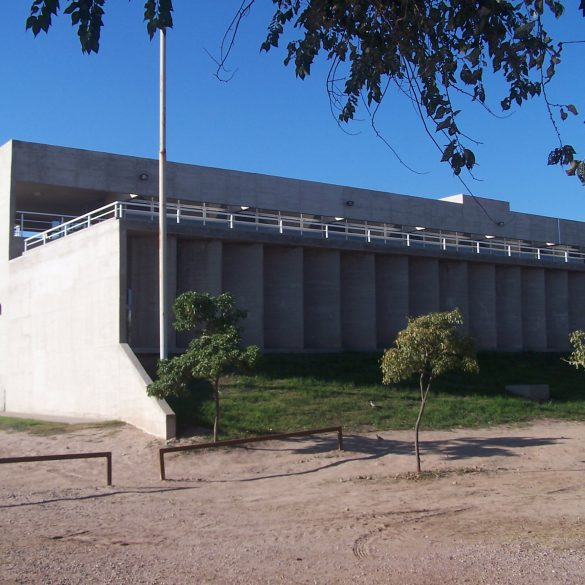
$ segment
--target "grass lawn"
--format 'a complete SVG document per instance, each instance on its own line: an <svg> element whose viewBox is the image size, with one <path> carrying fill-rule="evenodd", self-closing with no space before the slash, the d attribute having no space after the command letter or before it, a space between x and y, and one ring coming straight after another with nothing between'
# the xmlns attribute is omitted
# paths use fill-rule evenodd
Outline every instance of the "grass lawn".
<svg viewBox="0 0 585 585"><path fill-rule="evenodd" d="M6 430L27 432L38 435L51 435L77 431L78 430L92 428L117 427L123 424L121 421L108 421L96 423L74 423L74 424L58 422L10 417L0 415L0 430Z"/></svg>
<svg viewBox="0 0 585 585"><path fill-rule="evenodd" d="M264 356L253 375L235 375L224 378L221 396L221 438L226 438L340 424L348 431L403 429L413 428L419 404L418 382L394 386L382 386L379 366L380 353L339 353L335 354L271 354ZM422 429L445 429L459 427L474 427L527 421L538 418L585 420L585 372L578 371L561 360L562 355L555 353L484 353L479 355L480 371L478 375L450 374L434 383L423 421ZM213 407L208 383L196 382L189 397L168 400L177 413L180 430L196 427L210 429L213 419ZM504 385L521 383L543 383L551 385L551 400L542 404L504 393Z"/></svg>

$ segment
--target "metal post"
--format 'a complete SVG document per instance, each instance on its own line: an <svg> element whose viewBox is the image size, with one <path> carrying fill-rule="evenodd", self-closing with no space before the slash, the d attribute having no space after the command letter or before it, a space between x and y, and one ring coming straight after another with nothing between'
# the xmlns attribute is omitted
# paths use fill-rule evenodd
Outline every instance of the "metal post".
<svg viewBox="0 0 585 585"><path fill-rule="evenodd" d="M160 131L159 136L160 140L159 157L159 325L160 359L167 359L167 323L166 312L167 296L166 291L167 269L167 237L166 214L165 174L166 154L166 33L165 29L160 29Z"/></svg>

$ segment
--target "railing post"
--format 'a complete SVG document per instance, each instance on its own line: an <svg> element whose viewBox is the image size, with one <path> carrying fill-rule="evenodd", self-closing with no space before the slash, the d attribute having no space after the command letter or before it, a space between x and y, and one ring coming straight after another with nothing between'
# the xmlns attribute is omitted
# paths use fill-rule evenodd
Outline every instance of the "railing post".
<svg viewBox="0 0 585 585"><path fill-rule="evenodd" d="M107 477L107 485L110 486L112 485L112 455L109 451L106 455Z"/></svg>
<svg viewBox="0 0 585 585"><path fill-rule="evenodd" d="M282 234L283 234L283 221L280 217L279 219L279 233Z"/></svg>
<svg viewBox="0 0 585 585"><path fill-rule="evenodd" d="M230 229L233 229L234 227L234 218L233 214L229 214L229 225Z"/></svg>
<svg viewBox="0 0 585 585"><path fill-rule="evenodd" d="M344 451L343 443L343 439L342 428L341 425L338 429L338 450L342 451L343 449Z"/></svg>
<svg viewBox="0 0 585 585"><path fill-rule="evenodd" d="M327 240L328 236L328 226L326 223L325 228L325 237Z"/></svg>
<svg viewBox="0 0 585 585"><path fill-rule="evenodd" d="M565 262L568 262L568 251L566 251L564 252Z"/></svg>
<svg viewBox="0 0 585 585"><path fill-rule="evenodd" d="M406 237L407 247L410 247L410 234L408 233L407 232Z"/></svg>
<svg viewBox="0 0 585 585"><path fill-rule="evenodd" d="M539 260L541 259L541 255L540 253L541 251L538 247L537 252L537 259Z"/></svg>
<svg viewBox="0 0 585 585"><path fill-rule="evenodd" d="M163 450L159 450L159 454L160 474L160 479L162 480L166 480L165 462L164 459L164 452Z"/></svg>

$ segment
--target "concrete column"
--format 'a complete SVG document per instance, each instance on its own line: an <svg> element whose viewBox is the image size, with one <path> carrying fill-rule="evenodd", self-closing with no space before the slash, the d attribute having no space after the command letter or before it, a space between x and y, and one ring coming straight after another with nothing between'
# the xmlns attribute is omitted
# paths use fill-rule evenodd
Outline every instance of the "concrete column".
<svg viewBox="0 0 585 585"><path fill-rule="evenodd" d="M440 306L439 293L440 288L439 275L439 262L437 259L429 258L409 257L409 313L412 317L439 311Z"/></svg>
<svg viewBox="0 0 585 585"><path fill-rule="evenodd" d="M522 315L524 349L541 351L547 349L546 305L545 296L545 277L543 269L535 268L522 268L522 304L523 308Z"/></svg>
<svg viewBox="0 0 585 585"><path fill-rule="evenodd" d="M463 334L468 334L469 330L469 313L468 290L468 267L467 262L453 261L440 261L439 266L440 296L440 311L448 311L458 308L462 314L464 321L461 330Z"/></svg>
<svg viewBox="0 0 585 585"><path fill-rule="evenodd" d="M519 351L523 349L522 304L522 276L520 266L496 266L496 300L497 346L498 350Z"/></svg>
<svg viewBox="0 0 585 585"><path fill-rule="evenodd" d="M585 272L570 272L568 285L569 291L569 332L579 329L585 330Z"/></svg>
<svg viewBox="0 0 585 585"><path fill-rule="evenodd" d="M375 258L373 254L347 253L341 253L341 313L342 345L343 349L354 350L374 350L376 346L376 293Z"/></svg>
<svg viewBox="0 0 585 585"><path fill-rule="evenodd" d="M406 326L409 312L409 276L408 257L404 256L384 255L377 255L376 260L376 311L377 333L377 345L381 348L389 348L393 343L398 332Z"/></svg>
<svg viewBox="0 0 585 585"><path fill-rule="evenodd" d="M496 289L495 266L491 264L475 263L470 262L468 268L469 305L470 319L469 330L470 334L476 341L476 348L485 350L495 349L497 345L496 318Z"/></svg>
<svg viewBox="0 0 585 585"><path fill-rule="evenodd" d="M341 348L341 319L340 312L341 308L340 291L340 253L336 250L314 249L304 249L304 321L305 349L322 349L337 350Z"/></svg>
<svg viewBox="0 0 585 585"><path fill-rule="evenodd" d="M138 350L149 350L156 351L159 345L158 292L158 243L156 237L134 236L129 239L129 276L128 280L130 313L130 342L133 349Z"/></svg>
<svg viewBox="0 0 585 585"><path fill-rule="evenodd" d="M254 344L264 348L264 341L263 332L264 328L263 319L264 314L263 281L263 246L259 244L223 244L223 269L222 273L223 287L224 292L230 292L235 296L238 307L247 310L248 314L247 318L242 321L242 340L244 345Z"/></svg>
<svg viewBox="0 0 585 585"><path fill-rule="evenodd" d="M298 247L266 246L264 250L264 344L265 348L278 349L302 350L304 346L303 291L303 249Z"/></svg>
<svg viewBox="0 0 585 585"><path fill-rule="evenodd" d="M191 291L206 292L215 296L222 292L222 242L218 240L186 240L180 239L177 244L177 285L176 290L177 296L184 292ZM176 346L181 349L185 348L195 334L194 332L176 332Z"/></svg>
<svg viewBox="0 0 585 585"><path fill-rule="evenodd" d="M568 340L569 330L569 296L568 273L564 270L545 270L546 299L546 315L547 345L549 349L562 350L568 350L570 345Z"/></svg>

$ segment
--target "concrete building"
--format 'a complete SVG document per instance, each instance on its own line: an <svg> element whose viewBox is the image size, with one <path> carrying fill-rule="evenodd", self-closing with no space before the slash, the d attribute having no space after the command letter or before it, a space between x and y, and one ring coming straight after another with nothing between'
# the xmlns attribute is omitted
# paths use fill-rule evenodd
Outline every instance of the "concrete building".
<svg viewBox="0 0 585 585"><path fill-rule="evenodd" d="M388 347L409 316L459 307L480 350L566 350L569 331L585 327L585 232L583 223L513 212L507 202L458 196L436 200L190 165L168 165L169 299L190 288L210 292L231 291L250 315L244 325L244 340L268 350L299 351L371 350ZM124 419L158 436L173 436L175 418L167 403L146 397L145 388L149 380L136 355L158 352L157 161L13 141L0 148L0 410ZM169 330L170 352L184 348L189 337Z"/></svg>

